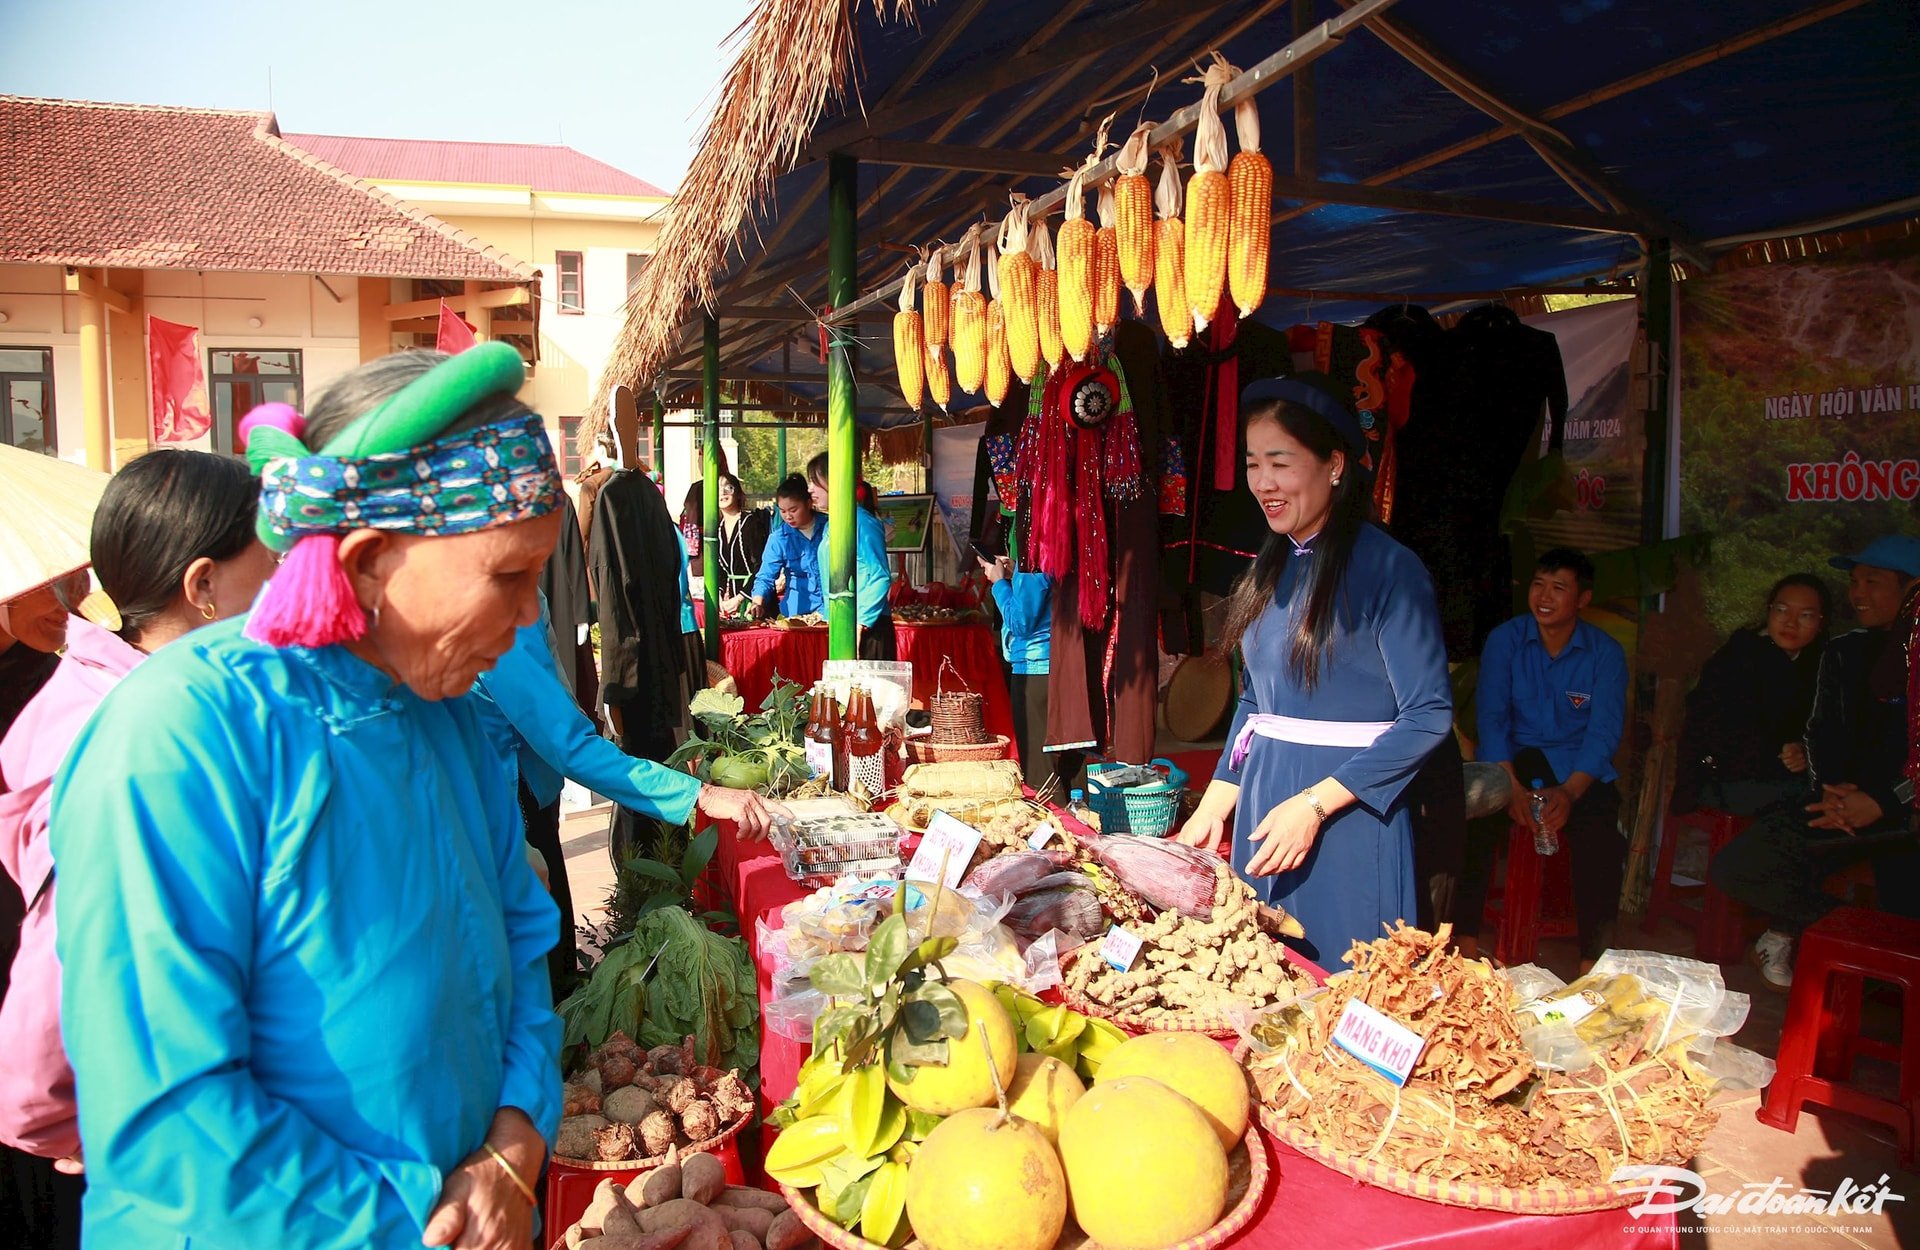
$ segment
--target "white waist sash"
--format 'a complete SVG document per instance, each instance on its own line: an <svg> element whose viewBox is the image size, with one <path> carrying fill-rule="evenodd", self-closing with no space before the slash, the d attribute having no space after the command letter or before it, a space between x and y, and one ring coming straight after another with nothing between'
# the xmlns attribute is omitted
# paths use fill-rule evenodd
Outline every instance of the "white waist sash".
<svg viewBox="0 0 1920 1250"><path fill-rule="evenodd" d="M1229 766L1237 772L1244 763L1255 736L1306 745L1364 748L1371 745L1392 726L1394 722L1355 722L1316 720L1268 714L1253 714L1247 718L1232 747Z"/></svg>

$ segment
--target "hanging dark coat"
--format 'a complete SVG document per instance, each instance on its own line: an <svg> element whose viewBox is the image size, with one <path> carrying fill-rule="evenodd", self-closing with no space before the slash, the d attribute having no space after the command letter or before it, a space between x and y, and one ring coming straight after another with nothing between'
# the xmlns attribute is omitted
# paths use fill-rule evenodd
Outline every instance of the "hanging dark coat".
<svg viewBox="0 0 1920 1250"><path fill-rule="evenodd" d="M644 472L620 471L608 479L600 491L592 516L589 562L597 599L602 659L602 697L621 714L623 750L661 760L674 749L673 732L685 723L689 684L681 627L681 551L674 523L657 487Z"/></svg>

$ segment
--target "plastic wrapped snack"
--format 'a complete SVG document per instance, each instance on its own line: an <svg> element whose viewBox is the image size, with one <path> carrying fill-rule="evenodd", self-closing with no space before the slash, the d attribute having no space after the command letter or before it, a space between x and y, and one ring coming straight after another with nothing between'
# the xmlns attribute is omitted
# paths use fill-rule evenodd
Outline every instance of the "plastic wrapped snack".
<svg viewBox="0 0 1920 1250"><path fill-rule="evenodd" d="M898 875L902 868L899 827L881 814L842 812L831 814L776 819L770 836L790 879L819 886L849 876L859 879Z"/></svg>

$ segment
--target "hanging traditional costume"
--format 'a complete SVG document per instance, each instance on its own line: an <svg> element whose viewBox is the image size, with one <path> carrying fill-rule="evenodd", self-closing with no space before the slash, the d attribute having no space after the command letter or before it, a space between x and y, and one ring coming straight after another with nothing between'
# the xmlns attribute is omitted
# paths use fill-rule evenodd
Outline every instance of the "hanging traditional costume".
<svg viewBox="0 0 1920 1250"><path fill-rule="evenodd" d="M514 791L474 699L425 700L337 643L364 635L367 623L335 558L339 537L357 528L454 535L539 517L557 507L561 484L540 419L532 414L443 438L439 434L481 399L517 391L525 372L513 349L489 342L437 366L316 452L299 443L299 417L286 409L249 429L250 456L263 471L262 536L290 555L248 618L209 626L162 649L111 692L55 779L50 837L61 880L57 906L68 1048L82 1098L87 1241L102 1246L214 1245L413 1250L450 1172L482 1144L497 1110L518 1107L549 1140L558 1126L560 1023L552 1011L544 959L557 934L557 912L524 858Z"/></svg>

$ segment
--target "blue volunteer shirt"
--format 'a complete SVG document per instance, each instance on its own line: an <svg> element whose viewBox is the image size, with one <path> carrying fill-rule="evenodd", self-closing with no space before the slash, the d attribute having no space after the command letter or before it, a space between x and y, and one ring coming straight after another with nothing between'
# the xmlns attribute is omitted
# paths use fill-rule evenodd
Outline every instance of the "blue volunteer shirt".
<svg viewBox="0 0 1920 1250"><path fill-rule="evenodd" d="M748 591L750 599L759 600L770 594L781 571L787 573L787 590L780 603L781 615L792 616L826 612L826 554L830 519L826 513L816 512L811 538L783 521L776 522L770 535L761 566ZM855 591L858 597L858 620L861 627L872 627L888 608L891 577L883 530L878 520L864 509L857 508Z"/></svg>
<svg viewBox="0 0 1920 1250"><path fill-rule="evenodd" d="M1575 772L1585 772L1599 782L1611 782L1618 774L1611 763L1623 731L1628 671L1622 647L1599 628L1577 620L1570 640L1557 657L1547 655L1536 620L1525 614L1505 622L1491 631L1482 652L1477 689L1478 729L1477 758L1487 762L1510 762L1517 751L1531 746L1542 751L1561 782Z"/></svg>

